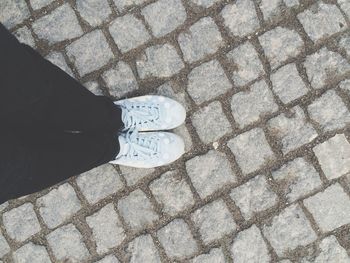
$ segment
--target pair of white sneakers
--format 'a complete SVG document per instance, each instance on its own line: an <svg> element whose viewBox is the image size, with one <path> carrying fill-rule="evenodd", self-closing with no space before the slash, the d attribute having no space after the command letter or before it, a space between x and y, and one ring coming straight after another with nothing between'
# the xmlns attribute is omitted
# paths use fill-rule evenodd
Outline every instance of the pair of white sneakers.
<svg viewBox="0 0 350 263"><path fill-rule="evenodd" d="M164 132L161 130L170 130L175 128L184 123L186 116L186 110L181 104L174 100L163 96L158 96L148 95L113 102L122 109L122 120L124 124L123 130L119 136L120 151L117 157L109 163L140 168L151 168L166 165L180 158L184 153L184 142L182 138L175 134L170 132Z"/></svg>

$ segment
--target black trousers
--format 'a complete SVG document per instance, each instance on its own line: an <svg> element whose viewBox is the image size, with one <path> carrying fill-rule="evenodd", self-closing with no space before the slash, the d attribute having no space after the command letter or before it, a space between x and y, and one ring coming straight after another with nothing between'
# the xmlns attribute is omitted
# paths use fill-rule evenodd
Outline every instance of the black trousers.
<svg viewBox="0 0 350 263"><path fill-rule="evenodd" d="M119 152L118 133L122 129L121 111L110 98L103 96L96 96L59 68L43 58L40 54L28 46L21 43L0 23L0 204L8 200L39 191L62 181L70 177L84 172L114 159Z"/></svg>

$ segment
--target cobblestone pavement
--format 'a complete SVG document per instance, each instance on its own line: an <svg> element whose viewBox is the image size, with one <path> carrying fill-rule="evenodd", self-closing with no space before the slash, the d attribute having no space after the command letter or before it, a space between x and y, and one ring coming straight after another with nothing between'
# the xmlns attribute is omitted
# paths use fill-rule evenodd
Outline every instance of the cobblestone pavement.
<svg viewBox="0 0 350 263"><path fill-rule="evenodd" d="M105 165L42 192L0 205L0 262L94 262L105 263L128 262L232 262L236 263L273 262L315 262L350 263L350 0L237 0L233 1L211 0L0 0L0 20L22 41L34 47L44 56L80 81L93 92L118 98L152 93L165 94L182 102L189 110L186 125L175 130L186 139L187 152L183 158L170 166L157 169L141 170Z"/></svg>

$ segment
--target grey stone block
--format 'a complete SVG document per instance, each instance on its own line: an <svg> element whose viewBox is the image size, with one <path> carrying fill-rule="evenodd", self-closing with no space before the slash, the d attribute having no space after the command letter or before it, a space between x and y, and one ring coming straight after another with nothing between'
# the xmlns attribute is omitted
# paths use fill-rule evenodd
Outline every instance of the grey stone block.
<svg viewBox="0 0 350 263"><path fill-rule="evenodd" d="M55 0L30 0L30 4L34 10L37 10L46 6L52 3Z"/></svg>
<svg viewBox="0 0 350 263"><path fill-rule="evenodd" d="M182 4L181 0L160 0L149 5L142 9L141 13L145 18L146 22L150 25L153 35L157 37L161 37L173 31L177 28L184 23L187 17L186 11Z"/></svg>
<svg viewBox="0 0 350 263"><path fill-rule="evenodd" d="M186 162L186 169L189 176L195 188L199 194L201 198L205 198L210 195L217 191L225 186L230 183L234 183L236 179L235 175L231 169L230 164L226 156L222 153L212 150L207 153L207 154L195 157Z"/></svg>
<svg viewBox="0 0 350 263"><path fill-rule="evenodd" d="M4 0L0 1L0 20L3 25L9 29L21 23L30 16L30 13L27 5L25 0Z"/></svg>
<svg viewBox="0 0 350 263"><path fill-rule="evenodd" d="M16 250L13 254L13 258L14 262L19 263L33 262L38 263L50 263L51 261L47 251L45 247L40 245L36 245L31 242L29 242L29 243L23 246Z"/></svg>
<svg viewBox="0 0 350 263"><path fill-rule="evenodd" d="M77 10L85 21L89 23L91 26L95 27L101 24L108 19L108 18L112 13L112 11L107 0L77 0L76 2Z"/></svg>
<svg viewBox="0 0 350 263"><path fill-rule="evenodd" d="M196 257L192 260L189 262L194 263L214 263L212 262L219 263L224 263L226 262L224 254L221 248L213 248L206 254L202 254Z"/></svg>
<svg viewBox="0 0 350 263"><path fill-rule="evenodd" d="M150 0L113 0L118 10L121 12L125 11L127 9L141 5L149 1Z"/></svg>
<svg viewBox="0 0 350 263"><path fill-rule="evenodd" d="M214 21L211 17L204 17L190 27L187 32L181 33L178 38L178 41L184 56L184 58L187 62L192 63L199 60L204 58L205 56L210 55L218 51L219 48L223 46L224 42L220 32L217 26Z"/></svg>
<svg viewBox="0 0 350 263"><path fill-rule="evenodd" d="M1 233L0 231L0 258L1 258L10 252L10 248L8 243L4 237Z"/></svg>
<svg viewBox="0 0 350 263"><path fill-rule="evenodd" d="M34 48L35 48L35 41L31 32L28 28L27 26L23 26L14 32L14 34L20 42L28 45Z"/></svg>
<svg viewBox="0 0 350 263"><path fill-rule="evenodd" d="M48 60L52 63L57 66L71 76L74 77L72 70L71 70L67 64L63 55L61 54L63 53L56 52L52 52L44 58L46 58Z"/></svg>
<svg viewBox="0 0 350 263"><path fill-rule="evenodd" d="M143 235L136 238L131 242L128 245L127 250L128 262L132 263L147 262L157 263L161 263L161 261L158 250L157 249L154 244L152 237L149 235Z"/></svg>
<svg viewBox="0 0 350 263"><path fill-rule="evenodd" d="M54 44L59 42L76 38L82 35L83 33L82 29L79 24L76 16L73 10L68 3L67 3L60 6L47 15L40 18L33 23L32 27L36 35L40 38L45 40L49 42L49 44Z"/></svg>
<svg viewBox="0 0 350 263"><path fill-rule="evenodd" d="M325 232L331 231L339 227L350 223L350 200L349 196L345 193L344 189L337 183L336 184L329 186L326 190L304 200L304 203L306 207L311 213L322 231Z"/></svg>
<svg viewBox="0 0 350 263"><path fill-rule="evenodd" d="M283 7L283 1L281 0L262 0L259 6L263 14L264 20L274 20L280 16L284 8Z"/></svg>
<svg viewBox="0 0 350 263"><path fill-rule="evenodd" d="M235 156L237 162L241 169L244 174L248 174L257 170L263 167L267 164L275 160L275 156L269 145L267 141L264 133L261 128L255 128L237 136L226 143Z"/></svg>

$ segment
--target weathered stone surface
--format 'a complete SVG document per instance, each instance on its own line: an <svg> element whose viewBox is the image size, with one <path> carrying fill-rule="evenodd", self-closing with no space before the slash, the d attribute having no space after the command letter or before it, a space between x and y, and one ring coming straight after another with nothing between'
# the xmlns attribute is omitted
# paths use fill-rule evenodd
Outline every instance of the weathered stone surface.
<svg viewBox="0 0 350 263"><path fill-rule="evenodd" d="M59 261L66 262L64 261L73 262L80 262L84 261L89 257L89 253L83 241L83 238L81 234L76 228L73 224L70 224L65 226L58 228L54 231L50 233L46 236L48 243L51 248L55 258Z"/></svg>
<svg viewBox="0 0 350 263"><path fill-rule="evenodd" d="M109 255L100 260L95 262L96 263L119 263L118 259L113 255Z"/></svg>
<svg viewBox="0 0 350 263"><path fill-rule="evenodd" d="M314 101L313 103L308 106L308 111L311 119L318 123L324 131L329 131L337 129L342 129L350 124L350 113L346 106L340 97L336 94L337 93L333 90L328 91L319 98Z"/></svg>
<svg viewBox="0 0 350 263"><path fill-rule="evenodd" d="M339 43L339 47L344 50L345 50L346 53L349 58L350 56L350 35L345 35L347 36L343 36L340 40Z"/></svg>
<svg viewBox="0 0 350 263"><path fill-rule="evenodd" d="M127 248L128 256L129 257L128 262L133 263L144 262L161 263L160 257L158 252L150 235L145 235L138 237L131 242L129 244Z"/></svg>
<svg viewBox="0 0 350 263"><path fill-rule="evenodd" d="M258 38L260 42L269 61L273 69L277 67L290 58L295 57L301 53L304 48L304 44L300 36L296 31L281 27L279 27L267 32Z"/></svg>
<svg viewBox="0 0 350 263"><path fill-rule="evenodd" d="M31 242L16 250L13 254L13 258L14 262L19 263L33 262L38 263L50 263L51 261L47 251L44 246L38 245L36 245Z"/></svg>
<svg viewBox="0 0 350 263"><path fill-rule="evenodd" d="M129 7L137 6L141 5L149 1L150 0L113 0L115 4L119 11L126 11L124 10L131 8Z"/></svg>
<svg viewBox="0 0 350 263"><path fill-rule="evenodd" d="M2 234L1 233L0 231L0 258L1 258L6 255L6 254L10 252L10 248L6 240Z"/></svg>
<svg viewBox="0 0 350 263"><path fill-rule="evenodd" d="M256 128L249 131L239 135L227 142L227 144L235 156L237 162L241 169L244 174L248 174L257 170L263 167L270 162L274 161L275 157L273 152L270 147L267 141L264 133L261 128Z"/></svg>
<svg viewBox="0 0 350 263"><path fill-rule="evenodd" d="M164 248L166 253L170 258L175 259L181 260L189 257L194 255L197 251L198 247L195 240L194 240L189 228L185 221L181 219L176 219L167 225L159 230L158 229L157 236L161 244Z"/></svg>
<svg viewBox="0 0 350 263"><path fill-rule="evenodd" d="M27 26L23 26L14 32L14 34L20 42L28 45L34 48L35 48L35 41L31 32L28 28Z"/></svg>
<svg viewBox="0 0 350 263"><path fill-rule="evenodd" d="M318 89L322 88L326 85L331 83L338 78L347 73L350 72L350 66L348 62L338 53L330 51L325 47L317 52L307 57L304 63L304 66L306 69L307 74L313 88Z"/></svg>
<svg viewBox="0 0 350 263"><path fill-rule="evenodd" d="M273 178L274 178L286 196L289 202L292 202L318 189L323 185L318 174L314 167L303 158L298 158L284 165L280 168L272 173Z"/></svg>
<svg viewBox="0 0 350 263"><path fill-rule="evenodd" d="M0 3L0 19L1 23L3 23L5 27L10 28L11 28L21 23L30 16L30 13L27 5L25 0L2 0Z"/></svg>
<svg viewBox="0 0 350 263"><path fill-rule="evenodd" d="M283 8L283 1L281 0L261 0L260 7L261 10L263 14L264 20L273 20L277 18L281 15Z"/></svg>
<svg viewBox="0 0 350 263"><path fill-rule="evenodd" d="M169 171L161 176L159 179L152 181L149 187L152 193L156 199L163 207L163 211L173 216L182 211L194 205L194 199L193 195L189 186L183 178L179 175L177 171Z"/></svg>
<svg viewBox="0 0 350 263"><path fill-rule="evenodd" d="M66 183L51 191L47 194L37 199L36 205L39 209L40 214L44 221L47 226L52 229L56 227L61 224L72 216L81 209L81 204L75 193L74 189L67 183Z"/></svg>
<svg viewBox="0 0 350 263"><path fill-rule="evenodd" d="M313 150L319 162L324 173L329 180L337 178L346 174L350 172L350 145L349 143L343 134L338 134L326 141L314 147Z"/></svg>
<svg viewBox="0 0 350 263"><path fill-rule="evenodd" d="M123 53L131 50L143 44L149 40L150 36L141 20L130 14L128 14L122 17L119 17L114 21L110 24L109 31L118 47Z"/></svg>
<svg viewBox="0 0 350 263"><path fill-rule="evenodd" d="M243 217L247 220L249 220L260 212L272 207L276 204L278 200L277 196L271 189L263 175L258 175L244 184L240 186L235 188L231 191L230 196L239 208Z"/></svg>
<svg viewBox="0 0 350 263"><path fill-rule="evenodd" d="M349 196L345 193L344 189L337 183L330 186L325 190L305 200L304 201L305 206L311 213L322 231L326 232L331 231L343 225L350 223L350 200Z"/></svg>
<svg viewBox="0 0 350 263"><path fill-rule="evenodd" d="M99 25L108 19L108 18L112 13L112 11L107 0L78 0L76 1L77 9L78 11L84 20L94 27Z"/></svg>
<svg viewBox="0 0 350 263"><path fill-rule="evenodd" d="M272 218L271 224L266 224L263 229L264 235L268 240L279 256L283 256L288 250L292 250L300 246L304 246L316 240L317 237L301 208L297 204L293 204L295 205L290 206L285 209L278 215Z"/></svg>
<svg viewBox="0 0 350 263"><path fill-rule="evenodd" d="M194 263L214 263L212 262L219 263L225 263L225 257L223 253L221 248L215 248L211 250L210 249L209 253L200 255L196 257L191 261L189 262Z"/></svg>
<svg viewBox="0 0 350 263"><path fill-rule="evenodd" d="M311 124L307 122L304 111L298 106L292 108L290 114L283 113L280 115L272 119L268 123L268 129L272 136L282 144L282 150L284 154L294 150L314 140L318 135L316 131Z"/></svg>
<svg viewBox="0 0 350 263"><path fill-rule="evenodd" d="M217 3L221 2L223 0L188 0L192 3L197 6L204 7L204 8L208 8L216 4Z"/></svg>
<svg viewBox="0 0 350 263"><path fill-rule="evenodd" d="M138 183L143 179L151 174L156 170L152 168L144 169L139 169L125 166L121 166L120 168L123 176L124 177L126 181L128 186L132 186Z"/></svg>
<svg viewBox="0 0 350 263"><path fill-rule="evenodd" d="M336 5L328 4L321 2L319 2L307 10L297 16L304 28L309 37L315 42L323 40L335 34L344 30L347 28L345 19Z"/></svg>
<svg viewBox="0 0 350 263"><path fill-rule="evenodd" d="M219 30L213 19L210 17L206 17L201 19L189 28L188 32L182 33L178 36L178 41L184 56L184 58L187 62L192 63L198 60L202 59L206 56L214 53L224 44L223 39Z"/></svg>
<svg viewBox="0 0 350 263"><path fill-rule="evenodd" d="M339 85L340 88L350 96L350 79L345 79L347 80L342 81Z"/></svg>
<svg viewBox="0 0 350 263"><path fill-rule="evenodd" d="M25 204L10 210L4 213L2 217L3 219L3 223L5 227L7 234L13 239L19 242L22 242L29 238L33 235L37 234L41 229L39 222L35 213L33 205L30 203L25 203Z"/></svg>
<svg viewBox="0 0 350 263"><path fill-rule="evenodd" d="M136 61L137 68L140 78L143 79L152 77L161 78L166 78L178 73L180 70L184 68L184 64L175 48L169 44L165 44L163 45L157 45L146 49L144 54Z"/></svg>
<svg viewBox="0 0 350 263"><path fill-rule="evenodd" d="M34 10L36 10L46 6L52 3L55 0L30 0L30 4Z"/></svg>
<svg viewBox="0 0 350 263"><path fill-rule="evenodd" d="M216 191L230 183L234 183L236 180L235 176L231 168L226 156L222 153L218 152L214 150L210 150L207 154L201 156L197 156L190 160L186 162L186 169L189 176L194 186L201 197L204 198L212 194Z"/></svg>
<svg viewBox="0 0 350 263"><path fill-rule="evenodd" d="M232 257L235 263L244 263L248 262L255 263L266 263L270 262L270 256L268 252L267 246L262 236L260 231L255 224L249 228L239 233L235 238L232 245L231 250Z"/></svg>
<svg viewBox="0 0 350 263"><path fill-rule="evenodd" d="M230 89L232 85L230 83L220 63L216 60L212 60L212 61L204 63L199 66L195 68L189 73L188 78L188 85L187 90L189 94L196 103L199 104L223 94Z"/></svg>
<svg viewBox="0 0 350 263"><path fill-rule="evenodd" d="M107 64L111 60L115 57L114 56L107 42L106 38L100 30L95 30L85 35L79 39L75 41L66 48L68 57L75 65L80 75L83 76L94 71L99 69Z"/></svg>
<svg viewBox="0 0 350 263"><path fill-rule="evenodd" d="M193 124L201 140L205 143L209 143L218 140L223 136L231 131L231 127L229 122L225 116L222 109L221 103L216 101L203 108L193 114L192 119Z"/></svg>
<svg viewBox="0 0 350 263"><path fill-rule="evenodd" d="M196 211L192 214L191 218L195 225L199 230L199 232L204 242L204 243L208 244L213 241L220 239L227 235L231 234L236 228L236 225L234 221L230 212L225 204L222 200L218 200L204 206Z"/></svg>
<svg viewBox="0 0 350 263"><path fill-rule="evenodd" d="M278 107L274 100L273 95L271 91L264 80L262 80L253 84L248 91L244 91L237 93L232 97L231 104L232 113L235 120L239 125L241 129L242 128L257 121L262 117L266 116L277 111Z"/></svg>
<svg viewBox="0 0 350 263"><path fill-rule="evenodd" d="M110 93L113 97L120 98L131 92L132 92L138 89L138 84L132 70L128 64L122 61L120 61L115 67L105 72L102 76L103 80L106 82L108 89Z"/></svg>
<svg viewBox="0 0 350 263"><path fill-rule="evenodd" d="M85 173L80 175L76 180L79 187L83 194L90 204L94 204L104 198L115 193L123 188L123 184L119 175L112 165L107 164L102 166L95 168Z"/></svg>
<svg viewBox="0 0 350 263"><path fill-rule="evenodd" d="M186 11L182 4L180 0L160 0L156 2L146 6L141 12L145 18L146 22L150 25L153 35L157 37L161 37L171 32L184 23L187 17Z"/></svg>
<svg viewBox="0 0 350 263"><path fill-rule="evenodd" d="M232 65L233 70L231 75L232 79L237 86L242 86L256 79L265 73L261 62L258 56L258 54L254 47L250 42L246 42L246 43L229 52L227 55L228 62Z"/></svg>
<svg viewBox="0 0 350 263"><path fill-rule="evenodd" d="M32 27L35 33L38 37L47 41L51 44L67 40L73 39L82 35L83 32L79 24L76 16L73 10L69 4L64 4L53 11L49 14L37 20L33 23Z"/></svg>
<svg viewBox="0 0 350 263"><path fill-rule="evenodd" d="M350 20L350 3L346 0L338 0L338 2L341 8L345 13Z"/></svg>
<svg viewBox="0 0 350 263"><path fill-rule="evenodd" d="M141 230L146 228L159 219L158 215L156 214L150 201L144 193L144 192L138 189L131 193L127 196L119 200L118 205L118 210L120 211L121 215L129 226L130 226L132 230L137 231Z"/></svg>
<svg viewBox="0 0 350 263"><path fill-rule="evenodd" d="M86 218L86 222L92 230L92 234L96 243L96 249L98 254L103 254L109 251L109 249L116 247L124 240L126 236L124 230L116 212L113 204L108 204L94 214Z"/></svg>
<svg viewBox="0 0 350 263"><path fill-rule="evenodd" d="M308 89L300 76L298 72L295 64L289 64L282 67L272 74L271 78L273 90L282 102L286 104L291 102L307 94L309 90Z"/></svg>
<svg viewBox="0 0 350 263"><path fill-rule="evenodd" d="M96 81L89 81L83 84L90 92L91 92L98 96L103 95L104 95L103 91L101 89L100 84Z"/></svg>
<svg viewBox="0 0 350 263"><path fill-rule="evenodd" d="M233 36L243 37L256 31L259 27L259 21L255 9L254 2L250 0L237 0L234 4L230 4L225 7L221 12L221 16L223 17L225 26L227 27L232 35Z"/></svg>

